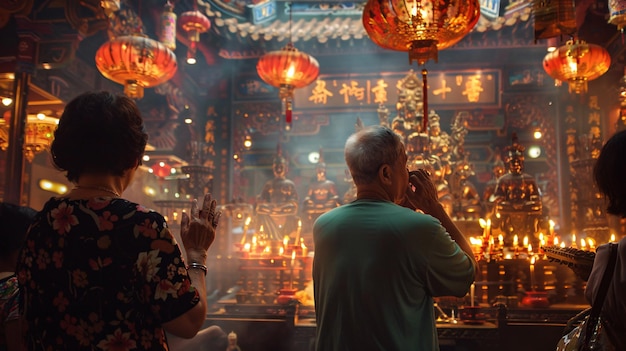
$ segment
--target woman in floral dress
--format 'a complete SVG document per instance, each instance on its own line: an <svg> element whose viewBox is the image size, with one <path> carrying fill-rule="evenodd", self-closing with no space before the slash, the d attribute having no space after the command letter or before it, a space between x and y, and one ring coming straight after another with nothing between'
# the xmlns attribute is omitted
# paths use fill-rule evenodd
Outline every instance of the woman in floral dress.
<svg viewBox="0 0 626 351"><path fill-rule="evenodd" d="M134 101L127 97L105 92L87 92L69 102L62 115L51 146L52 162L75 185L72 190L61 197L50 198L30 229L18 261L17 273L21 291L20 310L26 321L26 344L29 350L168 350L166 332L185 338L192 338L202 326L206 315L205 267L206 252L213 241L220 213L216 211L216 203L207 193L200 210L194 201L189 216L183 214L181 236L187 254L188 264L183 260L181 249L169 229L163 215L120 197L131 182L143 156L147 140L141 115Z"/></svg>

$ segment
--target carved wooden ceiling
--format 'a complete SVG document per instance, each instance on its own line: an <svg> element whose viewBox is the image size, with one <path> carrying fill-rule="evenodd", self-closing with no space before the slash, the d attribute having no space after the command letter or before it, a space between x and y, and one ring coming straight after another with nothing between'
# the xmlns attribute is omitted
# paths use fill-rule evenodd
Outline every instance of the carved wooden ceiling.
<svg viewBox="0 0 626 351"><path fill-rule="evenodd" d="M177 31L178 44L175 52L180 61L177 75L167 83L155 89L147 89L145 98L139 102L146 111L146 121L154 132L150 139L164 143L171 143L169 132L177 126L178 115L187 105L195 110L198 101L202 101L224 74L225 65L235 66L246 61L254 61L266 52L282 48L291 37L296 47L314 56L331 60L335 57L383 53L382 49L373 44L367 36L361 23L361 15L365 0L346 2L337 1L227 0L171 0L176 15L197 8L211 20L211 30L201 35L197 65L191 67L183 63L189 42L182 30ZM101 6L102 0L23 0L19 1L0 1L0 33L4 41L0 49L0 72L10 72L10 58L15 55L17 30L27 30L37 34L39 45L37 72L32 78L33 84L48 94L31 97L32 107L50 101L55 105L72 97L76 91L98 88L108 88L122 90L120 86L101 77L94 67L95 51L107 40L111 31L133 25L138 18L145 34L157 39L159 18L166 0L122 0L120 7L125 13L112 22ZM479 22L470 34L455 46L445 50L444 59L462 60L469 55L479 55L485 48L500 55L489 59L510 60L520 59L506 49L545 48L546 42L536 42L533 37L532 0L500 0L500 10L491 13L485 8ZM614 58L612 71L620 77L623 73L624 51L622 36L613 25L607 24L608 11L606 0L576 0L579 38L606 47ZM0 89L11 81L0 82ZM447 54L463 51L463 55Z"/></svg>

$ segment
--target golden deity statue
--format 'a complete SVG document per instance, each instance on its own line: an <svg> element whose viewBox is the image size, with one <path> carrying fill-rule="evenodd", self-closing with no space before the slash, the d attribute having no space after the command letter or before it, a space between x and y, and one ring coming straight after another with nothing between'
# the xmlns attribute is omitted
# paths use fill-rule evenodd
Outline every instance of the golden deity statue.
<svg viewBox="0 0 626 351"><path fill-rule="evenodd" d="M335 183L333 181L326 179L326 165L323 159L323 154L320 149L318 162L316 166L316 179L309 184L307 196L303 199L302 212L306 215L309 225L312 225L317 218L322 214L332 209L341 205Z"/></svg>
<svg viewBox="0 0 626 351"><path fill-rule="evenodd" d="M437 191L439 200L448 214L452 214L453 198L446 178L448 169L437 155L430 153L429 146L429 139L428 135L424 133L414 132L409 135L406 142L406 149L408 158L407 162L407 166L410 170L423 169L428 171Z"/></svg>
<svg viewBox="0 0 626 351"><path fill-rule="evenodd" d="M535 235L542 223L543 211L540 189L534 177L524 172L524 147L518 143L517 137L514 133L512 145L507 148L507 156L505 160L507 167L507 173L501 176L497 181L494 192L489 199L493 206L495 214L491 220L495 227L500 227L505 234L528 236L536 243Z"/></svg>
<svg viewBox="0 0 626 351"><path fill-rule="evenodd" d="M455 162L453 171L449 178L450 189L453 199L452 217L457 219L468 220L476 220L482 217L482 209L480 196L476 188L469 178L475 175L473 166L468 160L467 152L462 160Z"/></svg>
<svg viewBox="0 0 626 351"><path fill-rule="evenodd" d="M279 145L277 154L273 162L273 170L274 178L266 182L261 192L257 198L256 212L257 218L257 228L263 227L263 232L266 236L266 240L281 240L296 230L298 226L298 196L294 182L286 178L288 170L287 160L283 157Z"/></svg>
<svg viewBox="0 0 626 351"><path fill-rule="evenodd" d="M400 135L405 143L408 157L407 166L410 170L425 169L429 171L438 192L439 200L450 215L451 213L453 200L447 180L450 173L450 165L451 139L449 135L441 130L439 115L433 110L429 111L428 129L423 131L423 104L421 80L412 69L403 79L399 80L396 86L398 90L398 100L396 104L396 114L389 123L389 111L382 105L378 110L378 116L381 125L389 126L396 134Z"/></svg>

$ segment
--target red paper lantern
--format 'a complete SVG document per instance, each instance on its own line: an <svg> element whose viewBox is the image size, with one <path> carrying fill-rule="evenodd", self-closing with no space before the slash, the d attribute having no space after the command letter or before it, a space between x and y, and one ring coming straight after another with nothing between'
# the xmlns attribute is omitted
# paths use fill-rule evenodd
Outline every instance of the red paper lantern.
<svg viewBox="0 0 626 351"><path fill-rule="evenodd" d="M167 176L171 175L171 173L172 167L166 163L162 162L154 164L151 168L153 174L160 178L163 178Z"/></svg>
<svg viewBox="0 0 626 351"><path fill-rule="evenodd" d="M182 13L179 20L181 24L181 28L186 31L190 42L188 49L187 57L188 63L195 63L195 53L197 48L197 44L200 39L200 34L208 31L211 26L210 20L198 10L190 11Z"/></svg>
<svg viewBox="0 0 626 351"><path fill-rule="evenodd" d="M438 52L455 44L470 32L476 24L480 16L480 4L478 0L443 0L439 1L427 0L369 0L365 5L362 18L363 24L371 40L376 44L386 49L409 52L409 62L417 61L421 65L431 59L438 60Z"/></svg>
<svg viewBox="0 0 626 351"><path fill-rule="evenodd" d="M552 78L569 83L569 92L574 92L578 94L587 91L587 82L599 77L609 70L611 62L611 58L608 52L599 45L589 44L582 40L569 40L562 46L545 56L543 62L544 69Z"/></svg>
<svg viewBox="0 0 626 351"><path fill-rule="evenodd" d="M279 95L283 103L287 124L287 128L290 128L292 113L293 93L294 89L304 87L316 80L319 74L319 63L315 58L303 52L298 51L290 41L285 47L278 51L272 51L262 56L257 63L257 71L261 79L267 83L280 89Z"/></svg>
<svg viewBox="0 0 626 351"><path fill-rule="evenodd" d="M138 35L131 35L118 37L103 44L97 51L95 56L96 66L103 76L113 81L124 85L124 93L132 98L143 98L144 88L156 86L167 81L176 73L177 63L175 54L160 42Z"/></svg>

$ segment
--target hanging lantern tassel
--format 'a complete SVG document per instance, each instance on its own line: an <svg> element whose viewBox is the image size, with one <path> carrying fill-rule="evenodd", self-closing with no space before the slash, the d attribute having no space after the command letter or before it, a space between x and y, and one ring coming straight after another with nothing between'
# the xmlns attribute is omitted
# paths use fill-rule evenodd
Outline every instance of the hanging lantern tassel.
<svg viewBox="0 0 626 351"><path fill-rule="evenodd" d="M280 86L279 93L279 97L281 98L282 106L282 110L284 114L285 118L285 130L290 130L292 126L292 114L293 106L294 90L293 86L285 84Z"/></svg>
<svg viewBox="0 0 626 351"><path fill-rule="evenodd" d="M285 113L285 123L286 121L285 128L286 130L290 130L292 125L292 111L293 103L291 97L286 97L288 98L283 99L283 105Z"/></svg>
<svg viewBox="0 0 626 351"><path fill-rule="evenodd" d="M427 71L426 69L422 69L423 87L423 128L422 132L427 133L428 119L428 100L427 79Z"/></svg>

